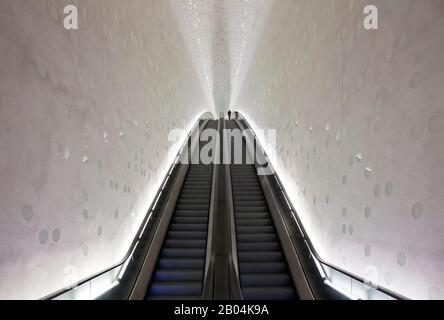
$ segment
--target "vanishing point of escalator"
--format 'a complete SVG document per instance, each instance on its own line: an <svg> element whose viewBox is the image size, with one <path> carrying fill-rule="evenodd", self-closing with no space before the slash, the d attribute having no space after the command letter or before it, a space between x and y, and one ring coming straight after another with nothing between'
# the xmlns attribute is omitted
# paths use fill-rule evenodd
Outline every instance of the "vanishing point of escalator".
<svg viewBox="0 0 444 320"><path fill-rule="evenodd" d="M203 287L207 240L210 200L213 169L213 165L196 164L190 166L180 193L178 201L157 263L147 295L147 299L169 299L196 300L201 299ZM217 126L217 121L213 121L207 127Z"/></svg>

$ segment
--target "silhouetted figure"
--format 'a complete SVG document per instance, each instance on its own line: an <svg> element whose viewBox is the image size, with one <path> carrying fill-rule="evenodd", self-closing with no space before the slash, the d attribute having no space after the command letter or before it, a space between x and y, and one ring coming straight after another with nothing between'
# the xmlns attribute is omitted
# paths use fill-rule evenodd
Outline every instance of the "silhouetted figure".
<svg viewBox="0 0 444 320"><path fill-rule="evenodd" d="M231 111L228 111L228 119L231 120Z"/></svg>

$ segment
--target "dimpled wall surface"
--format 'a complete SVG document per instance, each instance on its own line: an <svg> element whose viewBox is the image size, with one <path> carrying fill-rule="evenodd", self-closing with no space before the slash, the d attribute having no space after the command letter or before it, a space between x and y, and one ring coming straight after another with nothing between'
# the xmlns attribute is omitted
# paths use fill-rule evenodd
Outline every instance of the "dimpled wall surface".
<svg viewBox="0 0 444 320"><path fill-rule="evenodd" d="M363 277L373 274L372 278L379 284L409 298L428 299L444 298L444 172L443 168L444 158L444 62L444 2L439 0L393 0L387 1L335 0L277 0L273 6L238 101L238 109L243 112L254 128L277 128L277 151L268 151L320 256L330 263ZM363 7L368 4L376 4L379 10L379 30L369 32L363 28Z"/></svg>
<svg viewBox="0 0 444 320"><path fill-rule="evenodd" d="M115 264L123 258L172 160L168 132L174 128L189 129L209 104L202 90L169 2L162 0L71 0L0 0L0 283L0 298L40 298ZM68 31L63 28L63 7L68 4L79 5L79 30Z"/></svg>

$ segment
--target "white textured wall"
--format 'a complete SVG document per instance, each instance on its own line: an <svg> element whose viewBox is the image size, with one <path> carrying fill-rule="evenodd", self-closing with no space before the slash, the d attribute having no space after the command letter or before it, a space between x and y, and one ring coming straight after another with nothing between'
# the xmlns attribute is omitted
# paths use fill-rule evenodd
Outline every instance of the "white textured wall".
<svg viewBox="0 0 444 320"><path fill-rule="evenodd" d="M189 128L209 103L203 94L168 1L160 0L0 0L0 298L40 298L61 288L76 278L81 279L116 263L123 258L171 160L168 153L168 131L173 128ZM80 5L80 31L66 31L63 27L63 6L71 3Z"/></svg>
<svg viewBox="0 0 444 320"><path fill-rule="evenodd" d="M362 276L376 267L378 284L411 298L444 298L444 144L444 0L392 0L388 1L334 0L277 0L274 5L238 102L239 108L256 127L274 128L278 130L278 151L272 156L319 254L328 262ZM368 32L362 28L363 9L366 4L377 4L380 16L380 30Z"/></svg>

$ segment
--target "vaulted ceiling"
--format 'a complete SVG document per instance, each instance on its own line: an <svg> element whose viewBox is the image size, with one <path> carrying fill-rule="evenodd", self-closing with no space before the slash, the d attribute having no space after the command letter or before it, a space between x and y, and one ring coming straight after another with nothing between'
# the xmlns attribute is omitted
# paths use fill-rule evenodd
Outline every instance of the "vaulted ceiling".
<svg viewBox="0 0 444 320"><path fill-rule="evenodd" d="M213 104L217 112L223 111L235 106L237 97L257 46L257 42L262 30L271 7L274 0L170 0L175 12L200 78L209 100Z"/></svg>

